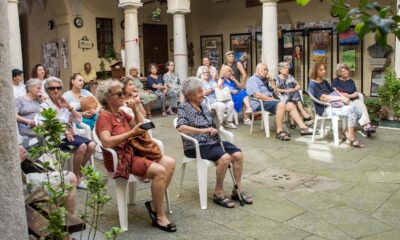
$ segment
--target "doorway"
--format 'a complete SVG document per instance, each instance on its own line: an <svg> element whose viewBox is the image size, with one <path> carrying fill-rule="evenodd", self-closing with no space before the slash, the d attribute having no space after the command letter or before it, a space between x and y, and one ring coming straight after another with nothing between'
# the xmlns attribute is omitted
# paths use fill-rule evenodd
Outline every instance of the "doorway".
<svg viewBox="0 0 400 240"><path fill-rule="evenodd" d="M143 24L143 38L144 60L144 64L145 68L144 74L147 75L148 73L147 68L150 63L155 63L159 68L159 74L163 74L165 72L164 65L168 60L168 32L167 25L153 24Z"/></svg>

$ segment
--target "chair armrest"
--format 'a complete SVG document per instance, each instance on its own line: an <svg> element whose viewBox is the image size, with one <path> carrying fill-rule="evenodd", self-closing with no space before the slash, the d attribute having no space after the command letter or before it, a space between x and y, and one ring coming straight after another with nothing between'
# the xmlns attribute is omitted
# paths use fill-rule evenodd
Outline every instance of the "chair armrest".
<svg viewBox="0 0 400 240"><path fill-rule="evenodd" d="M76 123L74 121L73 126L73 128L75 132L79 132L83 131L82 136L88 138L90 140L92 140L92 132L90 126L89 126L86 124L82 122ZM78 129L77 126L79 126L83 129Z"/></svg>
<svg viewBox="0 0 400 240"><path fill-rule="evenodd" d="M224 136L227 140L229 142L233 144L234 144L234 137L233 133L230 132L221 127L219 130L219 134L222 136Z"/></svg>
<svg viewBox="0 0 400 240"><path fill-rule="evenodd" d="M309 95L312 100L313 101L319 104L327 106L331 106L331 104L326 102L321 101L316 98L309 92L308 93Z"/></svg>
<svg viewBox="0 0 400 240"><path fill-rule="evenodd" d="M358 93L358 99L364 103L364 95L362 93Z"/></svg>
<svg viewBox="0 0 400 240"><path fill-rule="evenodd" d="M193 142L195 146L196 156L197 159L201 159L200 151L199 146L199 144L197 140L185 134L178 131L179 135L180 134L182 138L187 140Z"/></svg>
<svg viewBox="0 0 400 240"><path fill-rule="evenodd" d="M101 145L101 142L100 144L101 148L106 151L108 152L112 155L114 170L114 172L117 168L118 162L118 158L117 154L115 150L111 148L106 148Z"/></svg>

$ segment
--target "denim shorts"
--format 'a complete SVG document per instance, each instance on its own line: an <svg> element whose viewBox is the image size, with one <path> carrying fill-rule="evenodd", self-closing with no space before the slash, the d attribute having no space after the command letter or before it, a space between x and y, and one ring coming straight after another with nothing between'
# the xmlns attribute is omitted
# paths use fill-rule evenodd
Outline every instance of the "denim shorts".
<svg viewBox="0 0 400 240"><path fill-rule="evenodd" d="M281 101L279 100L272 100L268 101L264 101L263 100L264 110L274 114L276 113L276 109L278 105ZM258 107L257 111L260 111L261 109L261 107L262 106Z"/></svg>

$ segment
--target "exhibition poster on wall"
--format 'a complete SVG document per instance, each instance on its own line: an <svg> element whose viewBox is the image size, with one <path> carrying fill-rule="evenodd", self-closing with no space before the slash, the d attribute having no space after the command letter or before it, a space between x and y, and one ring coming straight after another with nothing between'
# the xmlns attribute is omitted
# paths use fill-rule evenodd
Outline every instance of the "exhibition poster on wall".
<svg viewBox="0 0 400 240"><path fill-rule="evenodd" d="M242 34L230 34L230 48L234 53L235 59L236 61L240 61L243 65L248 75L252 75L252 56L251 58L252 50L252 37L250 33L244 33Z"/></svg>
<svg viewBox="0 0 400 240"><path fill-rule="evenodd" d="M49 75L50 76L60 77L60 68L58 62L58 41L48 41L42 43L42 64L47 68Z"/></svg>
<svg viewBox="0 0 400 240"><path fill-rule="evenodd" d="M308 50L309 56L308 61L310 68L314 63L321 62L326 66L327 73L326 77L328 81L331 81L333 76L332 70L333 66L333 59L332 52L333 44L332 40L333 30L331 29L314 29L309 31L308 46L309 52Z"/></svg>
<svg viewBox="0 0 400 240"><path fill-rule="evenodd" d="M201 58L208 57L210 61L210 64L214 66L218 69L220 68L223 62L223 36L221 35L208 35L206 36L200 36L201 48Z"/></svg>

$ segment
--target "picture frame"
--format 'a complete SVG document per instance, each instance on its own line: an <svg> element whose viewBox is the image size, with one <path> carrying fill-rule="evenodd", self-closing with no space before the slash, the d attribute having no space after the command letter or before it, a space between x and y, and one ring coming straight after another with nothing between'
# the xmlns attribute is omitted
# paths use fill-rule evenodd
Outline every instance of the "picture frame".
<svg viewBox="0 0 400 240"><path fill-rule="evenodd" d="M201 47L200 62L201 62L203 58L207 57L210 61L210 64L214 66L218 69L222 66L224 58L223 51L223 35L202 35L204 36L200 36L200 42L201 44L200 49Z"/></svg>
<svg viewBox="0 0 400 240"><path fill-rule="evenodd" d="M384 70L372 70L371 75L371 87L370 96L373 97L377 97L379 96L378 92L378 88L384 85L385 81L384 76Z"/></svg>
<svg viewBox="0 0 400 240"><path fill-rule="evenodd" d="M237 34L230 34L230 50L234 51L235 60L241 62L246 71L249 76L251 75L253 70L252 67L252 34L250 33L239 33Z"/></svg>

